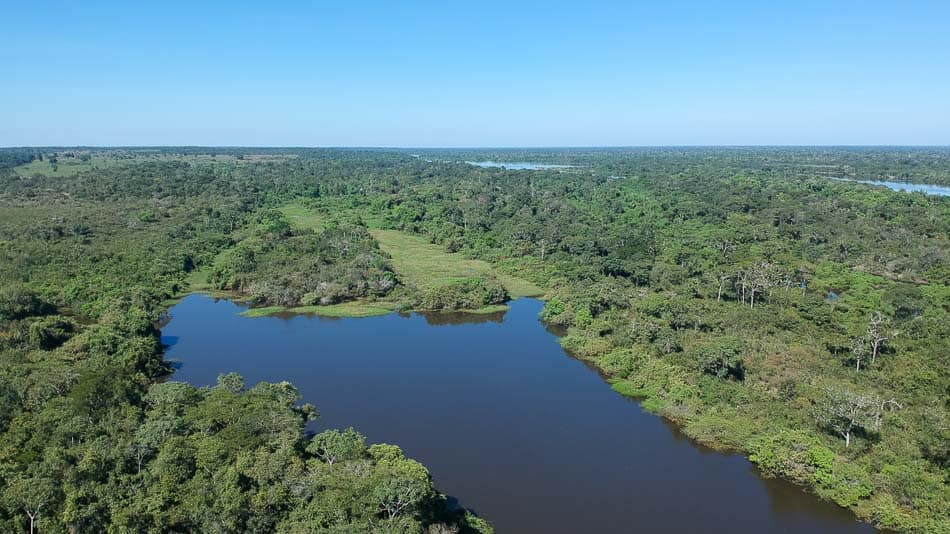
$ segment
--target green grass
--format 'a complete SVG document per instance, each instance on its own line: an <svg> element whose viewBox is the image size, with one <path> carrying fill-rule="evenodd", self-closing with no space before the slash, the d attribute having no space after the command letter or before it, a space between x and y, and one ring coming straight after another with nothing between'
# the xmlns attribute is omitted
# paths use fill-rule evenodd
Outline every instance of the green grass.
<svg viewBox="0 0 950 534"><path fill-rule="evenodd" d="M460 254L449 253L440 246L426 242L423 238L392 230L372 229L371 234L379 243L381 248L391 256L393 267L397 273L405 282L421 288L442 286L463 278L493 276L499 280L513 298L543 295L544 291L530 282L513 276L498 272L487 262L465 258Z"/></svg>
<svg viewBox="0 0 950 534"><path fill-rule="evenodd" d="M392 230L370 229L371 234L378 241L382 250L391 256L393 267L403 282L421 288L439 287L470 277L496 277L513 298L543 296L544 290L523 279L497 271L487 262L465 258L460 254L447 253L441 246L428 243L423 238ZM329 306L275 307L253 308L241 314L248 317L259 317L280 314L311 314L329 317L365 317L383 315L394 310L394 305L387 303L367 303L358 301ZM279 208L294 227L319 231L324 228L326 217L318 211L299 204L289 204ZM487 306L473 310L464 310L465 313L488 314L507 311L507 304ZM194 279L189 277L192 287L200 288L200 274L194 274Z"/></svg>
<svg viewBox="0 0 950 534"><path fill-rule="evenodd" d="M284 214L292 225L298 228L312 230L316 232L323 230L325 223L324 217L315 211L299 205L291 204L279 208L279 211Z"/></svg>
<svg viewBox="0 0 950 534"><path fill-rule="evenodd" d="M212 289L212 285L207 281L213 269L213 265L207 265L201 268L191 271L187 276L185 280L188 285L188 291L202 291Z"/></svg>
<svg viewBox="0 0 950 534"><path fill-rule="evenodd" d="M366 302L354 301L334 305L289 307L276 306L253 308L239 314L245 317L262 317L286 314L304 314L328 317L348 317L357 318L379 316L388 314L394 311L394 307L391 303L379 302L370 303Z"/></svg>
<svg viewBox="0 0 950 534"><path fill-rule="evenodd" d="M38 175L68 178L85 171L104 168L148 162L171 161L182 161L205 164L226 163L234 164L267 161L281 161L297 157L292 155L276 155L272 154L250 155L244 156L243 160L238 160L235 156L226 154L217 155L203 154L188 155L174 154L160 154L132 151L122 153L120 157L100 155L79 150L80 151L69 151L78 155L83 154L92 156L87 162L78 157L67 157L60 152L56 154L57 164L55 171L48 159L49 155L41 161L37 159L30 163L18 166L14 170L20 177L29 178Z"/></svg>
<svg viewBox="0 0 950 534"><path fill-rule="evenodd" d="M29 178L37 174L49 177L72 177L82 172L98 168L116 165L115 161L106 159L94 158L88 161L84 162L77 158L60 158L55 170L46 158L42 161L36 160L30 163L16 167L14 170L20 177Z"/></svg>

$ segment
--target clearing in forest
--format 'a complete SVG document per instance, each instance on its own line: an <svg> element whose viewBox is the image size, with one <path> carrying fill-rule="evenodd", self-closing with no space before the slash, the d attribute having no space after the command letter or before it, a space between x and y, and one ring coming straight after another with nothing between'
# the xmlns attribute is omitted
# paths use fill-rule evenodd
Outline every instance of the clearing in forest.
<svg viewBox="0 0 950 534"><path fill-rule="evenodd" d="M498 272L486 261L469 259L458 253L449 253L441 246L429 243L423 238L394 230L372 229L369 231L379 243L381 248L392 257L392 265L398 275L406 282L421 287L429 287L445 285L461 278L493 276L498 279L512 297L535 297L543 295L544 291L536 285L517 277Z"/></svg>
<svg viewBox="0 0 950 534"><path fill-rule="evenodd" d="M505 287L512 298L525 297L538 297L544 294L543 289L523 279L497 271L488 262L467 258L461 254L447 252L442 246L429 243L422 237L395 230L371 229L370 233L378 242L382 250L391 256L393 269L404 282L420 288L430 288L448 285L461 279L476 277L494 277ZM279 209L295 227L319 231L324 228L327 216L317 210L298 204L288 204ZM352 316L360 311L348 308L339 309L340 315ZM249 314L276 313L276 309L251 310ZM369 315L382 313L384 309L369 310ZM312 313L317 310L304 310ZM322 310L327 307L318 307Z"/></svg>
<svg viewBox="0 0 950 534"><path fill-rule="evenodd" d="M304 229L309 229L318 232L324 229L324 217L315 211L296 204L289 204L278 209L289 221L294 226Z"/></svg>

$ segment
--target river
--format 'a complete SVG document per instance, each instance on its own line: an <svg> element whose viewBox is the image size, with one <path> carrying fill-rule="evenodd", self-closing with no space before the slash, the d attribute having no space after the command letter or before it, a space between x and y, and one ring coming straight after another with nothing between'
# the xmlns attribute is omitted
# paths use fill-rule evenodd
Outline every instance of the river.
<svg viewBox="0 0 950 534"><path fill-rule="evenodd" d="M874 529L856 521L848 512L808 494L787 482L761 479L743 456L714 452L693 443L660 418L642 411L637 403L614 393L596 372L564 352L555 337L536 319L543 303L530 299L516 300L506 314L481 316L398 314L362 319L334 319L302 316L249 318L237 316L244 308L232 302L193 294L174 307L163 333L168 358L178 367L173 378L199 385L213 385L218 374L233 371L242 374L247 382L291 380L307 402L314 402L322 413L312 430L353 426L374 442L391 442L430 468L437 487L493 523L499 533L606 532L643 532L870 533Z"/></svg>

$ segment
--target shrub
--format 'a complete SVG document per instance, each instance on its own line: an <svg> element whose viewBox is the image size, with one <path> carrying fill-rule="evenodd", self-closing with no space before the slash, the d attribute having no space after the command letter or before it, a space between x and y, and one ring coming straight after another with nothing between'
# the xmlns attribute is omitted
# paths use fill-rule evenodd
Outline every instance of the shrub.
<svg viewBox="0 0 950 534"><path fill-rule="evenodd" d="M873 493L874 487L867 472L860 466L852 463L832 462L830 467L817 467L814 477L819 495L832 500L842 506L847 507L853 506L863 499L869 497ZM818 456L819 460L827 460L826 456Z"/></svg>
<svg viewBox="0 0 950 534"><path fill-rule="evenodd" d="M733 337L723 337L703 347L695 354L700 370L705 373L721 378L733 377L740 381L744 379L744 368L742 356L744 349L744 342L740 339Z"/></svg>
<svg viewBox="0 0 950 534"><path fill-rule="evenodd" d="M496 280L492 278L487 278L470 277L456 280L449 283L424 289L421 296L420 308L430 310L445 310L476 309L490 305L501 304L508 300L508 294L504 287Z"/></svg>
<svg viewBox="0 0 950 534"><path fill-rule="evenodd" d="M10 286L0 289L0 320L14 320L32 316L44 315L53 311L52 306L40 299L36 293L22 286Z"/></svg>
<svg viewBox="0 0 950 534"><path fill-rule="evenodd" d="M74 330L74 326L72 322L65 318L60 316L53 316L39 319L30 324L29 331L29 341L31 346L45 350L50 350L64 343L70 336Z"/></svg>

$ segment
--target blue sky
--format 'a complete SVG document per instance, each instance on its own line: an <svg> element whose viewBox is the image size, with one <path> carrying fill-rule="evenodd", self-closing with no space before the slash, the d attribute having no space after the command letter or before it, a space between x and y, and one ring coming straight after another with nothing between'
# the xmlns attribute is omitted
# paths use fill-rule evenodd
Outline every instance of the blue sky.
<svg viewBox="0 0 950 534"><path fill-rule="evenodd" d="M950 1L548 2L253 2L42 2L3 2L0 41L0 146L44 145L467 146L582 146L785 144L950 144Z"/></svg>

